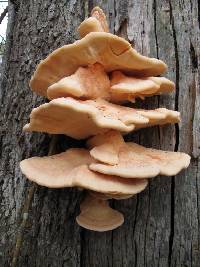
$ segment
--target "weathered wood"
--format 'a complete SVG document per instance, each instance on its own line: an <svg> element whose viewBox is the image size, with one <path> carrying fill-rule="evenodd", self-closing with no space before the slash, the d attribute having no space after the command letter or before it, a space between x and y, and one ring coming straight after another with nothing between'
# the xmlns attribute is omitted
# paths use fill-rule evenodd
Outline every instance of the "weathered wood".
<svg viewBox="0 0 200 267"><path fill-rule="evenodd" d="M200 188L199 155L200 147L199 122L200 110L199 67L199 38L198 1L184 0L180 1L164 0L123 1L111 0L107 1L55 0L22 0L9 4L9 31L0 92L1 115L0 120L0 194L0 266L8 266L16 261L17 266L116 266L163 266L200 266ZM126 140L134 140L146 145L175 151L179 150L194 155L190 168L176 177L167 178L159 177L151 181L147 189L132 199L112 202L113 206L125 214L125 224L115 231L104 233L91 232L80 228L75 222L82 193L72 189L52 190L36 186L31 200L29 190L32 185L21 175L19 168L19 160L35 155L46 155L51 137L39 133L27 134L22 133L22 126L27 122L31 109L45 100L33 94L28 86L28 82L37 63L54 49L64 44L72 42L79 37L75 29L95 5L102 7L107 14L111 31L128 39L143 54L161 58L169 65L167 76L176 82L177 92L168 96L154 97L138 104L149 108L163 106L181 111L183 122L178 126L157 127L128 135ZM60 151L69 146L80 146L85 143L60 136L56 150ZM16 250L16 240L20 246ZM27 219L26 228L23 223Z"/></svg>

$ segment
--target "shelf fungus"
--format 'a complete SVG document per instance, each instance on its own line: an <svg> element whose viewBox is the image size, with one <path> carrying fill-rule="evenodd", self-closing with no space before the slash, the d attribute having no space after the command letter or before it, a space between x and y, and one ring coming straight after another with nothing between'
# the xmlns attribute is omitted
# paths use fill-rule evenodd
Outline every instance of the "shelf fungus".
<svg viewBox="0 0 200 267"><path fill-rule="evenodd" d="M147 180L145 179L142 180L134 179L125 180L120 177L103 175L97 172L94 172L89 169L89 164L93 164L94 160L90 155L89 151L85 149L77 148L69 149L65 152L51 156L41 157L35 157L23 160L20 164L21 169L28 179L37 183L37 184L51 188L74 187L78 187L87 189L103 193L110 194L127 195L136 194L144 189L147 185Z"/></svg>
<svg viewBox="0 0 200 267"><path fill-rule="evenodd" d="M109 175L115 175L126 178L151 178L159 175L173 176L179 173L183 169L188 168L190 161L190 156L184 153L176 152L164 151L150 148L146 148L140 145L133 143L128 142L128 143L125 142L118 132L113 132L106 134L106 138L104 138L104 135L96 136L90 140L88 140L88 146L93 148L89 151L92 157L98 161L90 164L89 167L92 170L101 173Z"/></svg>
<svg viewBox="0 0 200 267"><path fill-rule="evenodd" d="M139 78L128 76L119 71L112 72L111 81L108 75L105 71L102 65L96 63L87 67L79 67L74 74L68 76L61 79L57 82L48 87L47 92L47 96L49 99L53 99L61 97L69 97L69 96L82 99L93 99L100 98L105 99L111 102L117 103L128 102L126 101L135 102L136 98L144 99L145 97L149 97L153 95L159 95L164 93L168 93L174 90L175 86L173 82L163 77L147 77Z"/></svg>
<svg viewBox="0 0 200 267"><path fill-rule="evenodd" d="M107 200L103 199L101 199L88 195L82 203L80 207L81 212L79 216L78 215L76 219L78 223L78 224L87 229L101 232L115 229L116 228L123 224L124 220L124 218L123 214L116 210L112 209L109 205Z"/></svg>
<svg viewBox="0 0 200 267"><path fill-rule="evenodd" d="M157 125L174 124L180 121L180 113L161 107L150 110L140 109L133 106L122 106L124 102L135 102L136 99L169 93L176 89L173 82L163 77L156 77L164 72L168 68L162 60L141 55L127 41L122 38L110 33L105 15L99 7L95 7L91 12L91 16L83 21L78 29L81 39L72 44L68 44L54 51L38 64L30 82L30 87L35 93L47 97L50 101L32 110L29 123L24 126L24 131L34 131L55 134L63 134L76 139L86 139L86 148L71 148L59 154L43 157L34 157L22 160L20 166L22 173L30 180L42 186L53 188L75 187L87 190L86 196L80 206L80 213L76 219L77 223L84 228L97 231L105 231L112 230L123 224L124 220L123 214L115 210L109 206L109 199L121 200L129 198L145 190L148 184L148 178L152 178L158 175L173 176L177 174L183 169L187 168L190 162L190 156L184 153L165 151L149 148L130 142L125 142L122 135L137 130Z"/></svg>
<svg viewBox="0 0 200 267"><path fill-rule="evenodd" d="M155 58L149 58L138 53L127 41L122 38L107 32L90 32L83 38L72 44L66 45L54 51L45 59L40 62L30 82L32 90L41 95L46 96L48 87L57 82L64 77L69 76L75 73L79 67L84 67L98 63L102 65L107 73L109 73L115 70L120 70L129 73L141 76L159 75L163 73L167 68L166 64L162 61Z"/></svg>
<svg viewBox="0 0 200 267"><path fill-rule="evenodd" d="M47 95L49 99L53 99L61 97L66 97L71 96L76 98L87 99L95 99L97 98L110 99L110 82L109 78L102 65L96 63L87 67L79 67L75 73L67 77L62 78L62 79L48 87L47 91Z"/></svg>
<svg viewBox="0 0 200 267"><path fill-rule="evenodd" d="M24 131L36 131L54 134L65 134L76 139L82 139L90 137L90 136L105 132L111 129L126 133L138 129L148 127L154 125L162 125L168 123L174 123L179 122L179 113L175 111L170 111L166 109L157 109L148 111L140 109L136 109L117 105L102 99L81 101L71 98L57 98L32 110L30 117L30 123L24 126Z"/></svg>
<svg viewBox="0 0 200 267"><path fill-rule="evenodd" d="M110 99L114 102L121 102L128 101L135 102L135 99L138 98L144 99L145 97L149 97L153 95L157 95L169 93L175 90L175 84L171 81L170 80L163 77L136 77L128 76L124 74L120 71L115 71L113 72L112 73L111 81L110 94L111 94Z"/></svg>
<svg viewBox="0 0 200 267"><path fill-rule="evenodd" d="M104 12L98 7L96 7L92 9L91 13L91 17L90 17L82 22L78 28L79 35L82 37L86 36L88 33L93 32L109 32L108 24Z"/></svg>

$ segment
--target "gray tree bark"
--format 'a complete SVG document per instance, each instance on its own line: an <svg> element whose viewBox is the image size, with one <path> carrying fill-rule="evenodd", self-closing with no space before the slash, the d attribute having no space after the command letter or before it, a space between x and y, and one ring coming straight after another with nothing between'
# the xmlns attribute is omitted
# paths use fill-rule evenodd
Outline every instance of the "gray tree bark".
<svg viewBox="0 0 200 267"><path fill-rule="evenodd" d="M200 141L200 125L199 50L199 25L198 0L161 0L122 1L112 0L105 1L81 0L24 0L9 2L9 26L0 93L0 177L0 266L35 266L39 267L82 266L114 267L139 266L163 266L200 266L200 180L199 163ZM79 203L83 193L73 189L52 190L31 184L22 175L19 169L19 160L36 155L44 155L48 154L51 136L37 133L22 133L22 127L27 121L32 108L41 104L45 100L31 92L28 83L37 63L56 48L73 41L79 37L75 29L95 5L99 5L107 15L111 31L129 40L142 54L162 59L170 66L166 76L176 82L176 92L168 96L152 97L138 105L148 108L163 106L181 111L182 121L179 126L172 125L161 128L156 127L128 135L127 139L157 148L188 152L192 157L190 168L179 175L171 178L159 177L151 181L145 191L129 200L113 201L112 205L124 213L125 221L123 226L111 232L100 233L84 230L75 223L75 218L79 211ZM60 136L55 147L55 139L49 150L60 151L67 147L84 145L84 143Z"/></svg>

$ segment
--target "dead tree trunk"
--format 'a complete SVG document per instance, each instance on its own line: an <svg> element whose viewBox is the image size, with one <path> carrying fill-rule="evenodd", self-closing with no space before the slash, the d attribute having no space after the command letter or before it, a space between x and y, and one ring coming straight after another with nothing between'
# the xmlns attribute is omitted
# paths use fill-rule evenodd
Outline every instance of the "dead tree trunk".
<svg viewBox="0 0 200 267"><path fill-rule="evenodd" d="M169 1L154 0L128 1L111 0L107 1L77 0L27 0L13 1L9 6L9 31L0 92L0 175L0 266L35 266L39 267L82 266L88 267L127 266L162 266L200 266L200 181L199 177L200 125L199 121L200 109L200 93L198 77L199 57L199 17L197 0ZM82 192L67 189L55 190L33 186L23 177L19 169L19 160L35 155L44 155L48 153L48 148L51 137L44 134L22 134L22 127L27 121L32 108L39 105L44 100L31 92L28 83L37 63L54 49L64 44L73 42L78 36L75 29L95 5L102 7L107 14L111 31L126 38L143 54L161 58L169 65L167 76L176 82L176 93L168 96L150 98L141 104L147 108L162 106L181 111L182 121L179 126L167 126L164 130L157 127L129 135L126 139L138 141L142 144L164 149L187 152L193 156L190 168L176 177L166 178L160 177L153 180L145 191L132 199L112 202L114 206L125 214L126 221L122 227L112 232L102 233L91 232L80 228L75 221ZM68 138L59 137L59 151L65 146L77 146L82 145Z"/></svg>

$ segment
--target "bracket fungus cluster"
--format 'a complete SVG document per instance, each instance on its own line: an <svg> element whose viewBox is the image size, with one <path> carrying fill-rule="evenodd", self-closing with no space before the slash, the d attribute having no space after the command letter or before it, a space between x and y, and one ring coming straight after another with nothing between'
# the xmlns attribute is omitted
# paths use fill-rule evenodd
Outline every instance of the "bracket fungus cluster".
<svg viewBox="0 0 200 267"><path fill-rule="evenodd" d="M57 49L38 65L29 85L35 93L49 98L49 102L32 110L30 117L30 123L24 126L24 131L36 131L54 134L63 134L78 139L87 139L85 148L72 148L57 155L42 157L34 157L21 161L20 166L23 174L30 180L40 185L51 188L74 187L88 189L88 194L80 207L81 212L77 219L78 224L90 230L105 231L114 229L122 224L124 220L123 215L109 206L108 199L126 199L144 190L148 183L147 179L159 175L174 176L189 165L190 156L184 153L163 151L144 147L134 143L126 143L122 135L142 128L180 122L180 116L179 112L161 108L149 110L134 108L123 106L123 103L130 101L134 102L137 97L143 99L150 96L172 92L175 88L174 83L163 77L156 77L164 72L168 66L162 61L154 58L150 58L140 55L126 40L108 32L108 27L105 15L101 9L97 7L92 10L91 17L82 22L78 29L82 39Z"/></svg>

